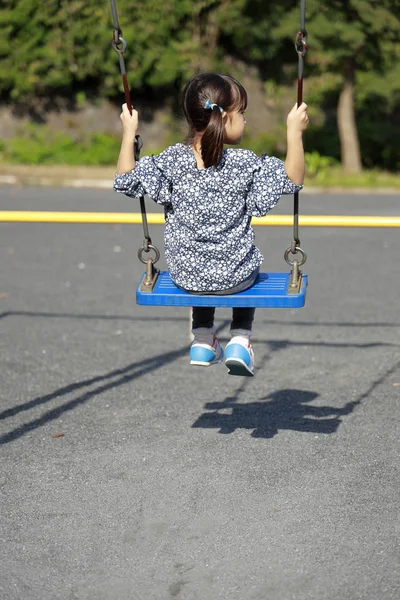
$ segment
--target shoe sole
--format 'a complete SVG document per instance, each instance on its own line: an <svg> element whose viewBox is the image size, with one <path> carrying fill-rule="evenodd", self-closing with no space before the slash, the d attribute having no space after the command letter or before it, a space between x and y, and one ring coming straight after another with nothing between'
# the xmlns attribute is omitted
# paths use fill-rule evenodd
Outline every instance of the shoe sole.
<svg viewBox="0 0 400 600"><path fill-rule="evenodd" d="M254 373L248 365L244 361L239 358L229 358L225 360L225 364L229 370L229 375L242 376L246 376L250 377L254 376Z"/></svg>
<svg viewBox="0 0 400 600"><path fill-rule="evenodd" d="M190 365L199 366L208 367L221 361L204 362L198 361L190 361Z"/></svg>

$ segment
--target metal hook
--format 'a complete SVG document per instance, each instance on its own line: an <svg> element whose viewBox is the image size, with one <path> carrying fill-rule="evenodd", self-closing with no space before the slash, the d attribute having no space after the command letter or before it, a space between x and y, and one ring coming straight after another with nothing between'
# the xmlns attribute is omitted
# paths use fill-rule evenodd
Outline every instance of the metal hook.
<svg viewBox="0 0 400 600"><path fill-rule="evenodd" d="M290 247L285 250L284 257L285 261L288 265L293 266L294 263L295 262L289 259L289 255L290 253L295 254L299 251L303 258L299 261L295 261L298 262L299 267L303 265L306 261L307 260L307 256L303 249L298 246L296 249L296 252L293 253L292 249Z"/></svg>
<svg viewBox="0 0 400 600"><path fill-rule="evenodd" d="M114 29L114 33L113 38L111 44L112 48L119 54L124 54L127 48L127 44L125 39L121 36L119 31ZM120 45L122 45L122 48L119 48Z"/></svg>
<svg viewBox="0 0 400 600"><path fill-rule="evenodd" d="M306 30L303 30L299 31L296 37L295 45L297 53L303 57L305 56L308 50L308 35Z"/></svg>

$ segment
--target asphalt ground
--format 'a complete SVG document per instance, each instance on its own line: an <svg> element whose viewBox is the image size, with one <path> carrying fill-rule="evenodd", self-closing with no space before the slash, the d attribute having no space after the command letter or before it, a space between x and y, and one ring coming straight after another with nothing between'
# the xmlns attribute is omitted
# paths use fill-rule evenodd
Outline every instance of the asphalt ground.
<svg viewBox="0 0 400 600"><path fill-rule="evenodd" d="M257 367L255 378L229 377L223 364L206 369L189 366L188 309L136 307L133 295L143 269L135 257L143 238L140 226L0 223L1 464L0 597L4 600L390 600L400 598L399 506L400 281L398 229L302 228L300 240L309 257L304 269L310 275L306 307L295 310L257 310L253 340ZM49 210L138 211L136 202L107 190L1 187L0 209ZM400 214L398 195L306 195L299 197L302 211L309 214ZM287 270L282 256L291 239L290 228L256 228L257 242L265 256L264 270ZM217 312L217 326L222 343L229 339L229 309ZM162 248L162 226L152 226L153 241ZM284 197L275 212L291 212L291 197Z"/></svg>

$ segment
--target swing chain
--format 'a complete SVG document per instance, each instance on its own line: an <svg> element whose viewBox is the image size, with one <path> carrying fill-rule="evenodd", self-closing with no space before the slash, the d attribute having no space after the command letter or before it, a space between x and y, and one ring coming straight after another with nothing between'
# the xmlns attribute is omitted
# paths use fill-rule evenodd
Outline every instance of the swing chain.
<svg viewBox="0 0 400 600"><path fill-rule="evenodd" d="M111 45L114 51L118 53L120 60L123 63L123 60L122 54L124 54L127 48L127 44L126 40L122 37L122 31L119 24L117 10L115 0L111 0L111 8L113 19L114 27L112 40ZM125 65L123 64L123 73L125 70Z"/></svg>
<svg viewBox="0 0 400 600"><path fill-rule="evenodd" d="M141 262L146 265L146 272L142 281L141 287L141 291L152 291L159 272L154 266L160 257L160 251L153 245L149 234L144 196L141 196L140 201L144 234L144 239L142 247L138 251L138 257ZM131 115L132 115L132 107L130 97L130 91L127 79L125 61L123 55L127 48L127 44L122 35L122 31L119 24L116 4L115 0L110 0L114 27L111 45L113 49L118 55L124 90L126 104ZM143 145L141 137L136 134L134 144L134 153L135 163L140 159L140 151ZM144 253L148 253L154 251L154 257L144 257Z"/></svg>
<svg viewBox="0 0 400 600"><path fill-rule="evenodd" d="M302 285L302 273L299 268L307 261L307 255L300 246L299 227L299 193L297 190L294 194L293 221L293 239L289 248L285 251L284 256L285 261L291 268L288 291L288 294L299 293ZM300 21L300 29L296 37L295 44L295 48L298 55L298 78L297 101L297 106L301 106L303 99L303 80L304 58L308 50L308 35L305 26L305 22L306 0L301 0ZM298 253L302 254L300 261L296 258L290 259L289 254L295 255Z"/></svg>
<svg viewBox="0 0 400 600"><path fill-rule="evenodd" d="M155 253L155 257L153 261L155 263L159 260L160 256L160 252L156 247L152 245L152 241L149 233L145 203L144 195L140 197L140 202L142 217L142 223L144 234L143 246L139 249L138 254L139 258L145 265L147 261L143 259L143 252L149 253L152 249ZM138 158L140 148L136 147L136 161Z"/></svg>

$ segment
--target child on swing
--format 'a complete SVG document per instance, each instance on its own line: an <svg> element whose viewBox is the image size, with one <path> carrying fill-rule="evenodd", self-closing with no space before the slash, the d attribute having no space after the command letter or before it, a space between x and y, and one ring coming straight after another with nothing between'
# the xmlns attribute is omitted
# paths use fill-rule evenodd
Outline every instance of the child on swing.
<svg viewBox="0 0 400 600"><path fill-rule="evenodd" d="M249 150L224 148L224 144L236 145L241 142L246 123L244 115L247 105L247 94L242 85L231 76L211 73L195 75L187 84L183 93L183 110L189 126L187 141L169 147L157 156L145 156L136 163L133 152L133 145L138 126L138 114L134 109L131 116L125 103L122 108L121 118L123 134L113 190L135 198L148 193L154 201L165 207L165 255L171 278L177 286L193 294L210 295L234 294L249 288L255 283L263 257L255 244L250 218L263 216L275 206L283 194L292 194L302 188L305 170L302 134L308 124L307 106L303 103L300 107L294 106L287 118L287 151L285 163L276 157L258 156ZM190 351L190 364L201 366L209 366L224 360L232 375L254 375L254 356L250 340L255 308L233 308L232 320L230 329L231 339L223 352L215 333L214 320L215 307L194 307L192 321L193 342Z"/></svg>

